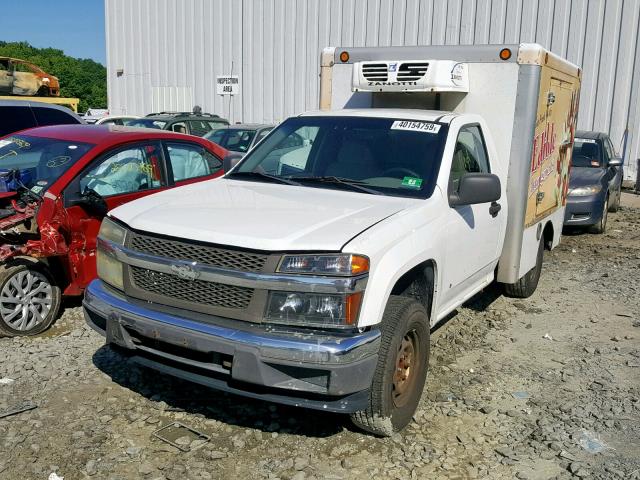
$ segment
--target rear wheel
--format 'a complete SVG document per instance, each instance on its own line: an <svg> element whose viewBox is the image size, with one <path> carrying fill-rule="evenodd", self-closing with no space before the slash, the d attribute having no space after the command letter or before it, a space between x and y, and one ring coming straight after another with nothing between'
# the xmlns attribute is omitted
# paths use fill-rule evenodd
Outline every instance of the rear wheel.
<svg viewBox="0 0 640 480"><path fill-rule="evenodd" d="M526 298L532 295L535 291L537 287L541 274L544 252L544 237L541 235L538 248L535 266L520 279L516 282L511 284L504 284L504 289L507 296L517 298Z"/></svg>
<svg viewBox="0 0 640 480"><path fill-rule="evenodd" d="M366 410L353 413L351 417L354 424L366 431L382 436L389 436L405 427L412 419L421 397L428 369L430 333L429 317L423 305L408 297L391 296L383 315L381 347L369 397L369 405Z"/></svg>
<svg viewBox="0 0 640 480"><path fill-rule="evenodd" d="M618 189L614 196L613 202L610 203L608 211L614 213L618 211L620 206L621 198L621 190L619 187Z"/></svg>
<svg viewBox="0 0 640 480"><path fill-rule="evenodd" d="M19 264L11 266L2 266L0 273L0 336L21 336L34 335L46 330L57 316L61 302L61 292L59 287L54 284L48 271L40 265L35 264Z"/></svg>
<svg viewBox="0 0 640 480"><path fill-rule="evenodd" d="M589 232L597 234L603 234L606 230L607 221L608 217L609 205L609 201L610 199L608 194L604 202L602 214L599 222L589 228Z"/></svg>

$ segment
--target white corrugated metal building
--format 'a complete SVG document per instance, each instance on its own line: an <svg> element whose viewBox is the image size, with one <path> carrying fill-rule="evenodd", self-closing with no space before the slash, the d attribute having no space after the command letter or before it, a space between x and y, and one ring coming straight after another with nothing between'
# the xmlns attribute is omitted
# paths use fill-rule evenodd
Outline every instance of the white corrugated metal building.
<svg viewBox="0 0 640 480"><path fill-rule="evenodd" d="M583 75L579 120L579 129L609 132L619 152L625 147L626 178L635 178L636 161L640 154L640 1L636 0L105 0L109 108L111 113L143 114L161 110L190 110L196 104L233 122L274 122L296 113L318 108L320 50L325 46L438 45L537 42L582 67ZM216 76L238 75L239 93L233 96L216 95Z"/></svg>

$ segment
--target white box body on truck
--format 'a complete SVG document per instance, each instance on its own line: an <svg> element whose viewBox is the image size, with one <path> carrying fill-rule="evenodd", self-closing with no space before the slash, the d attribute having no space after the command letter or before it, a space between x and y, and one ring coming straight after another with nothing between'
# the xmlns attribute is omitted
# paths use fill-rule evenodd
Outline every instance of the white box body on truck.
<svg viewBox="0 0 640 480"><path fill-rule="evenodd" d="M408 424L420 399L428 368L430 328L496 278L511 296L527 297L535 290L541 271L543 249L557 246L561 234L580 83L580 69L534 44L500 46L331 48L322 51L320 110L285 120L219 180L203 182L149 196L113 210L103 224L99 238L98 276L86 291L84 305L87 322L143 365L215 388L255 398L311 408L349 413L357 425L376 434L389 435Z"/></svg>

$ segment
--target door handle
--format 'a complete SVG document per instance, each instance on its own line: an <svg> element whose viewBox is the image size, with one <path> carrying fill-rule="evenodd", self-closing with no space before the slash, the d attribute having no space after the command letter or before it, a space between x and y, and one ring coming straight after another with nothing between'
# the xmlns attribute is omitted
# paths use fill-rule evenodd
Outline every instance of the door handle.
<svg viewBox="0 0 640 480"><path fill-rule="evenodd" d="M491 216L495 218L498 214L501 209L501 205L498 203L494 201L495 202L492 202L489 209L489 214L490 212Z"/></svg>

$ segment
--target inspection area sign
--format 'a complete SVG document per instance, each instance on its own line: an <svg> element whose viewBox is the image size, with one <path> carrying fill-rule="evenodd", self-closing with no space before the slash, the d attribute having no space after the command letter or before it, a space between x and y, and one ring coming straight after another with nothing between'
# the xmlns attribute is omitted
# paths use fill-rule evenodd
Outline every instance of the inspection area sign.
<svg viewBox="0 0 640 480"><path fill-rule="evenodd" d="M239 94L239 79L237 75L229 75L225 76L216 76L216 94L221 95L235 95Z"/></svg>

